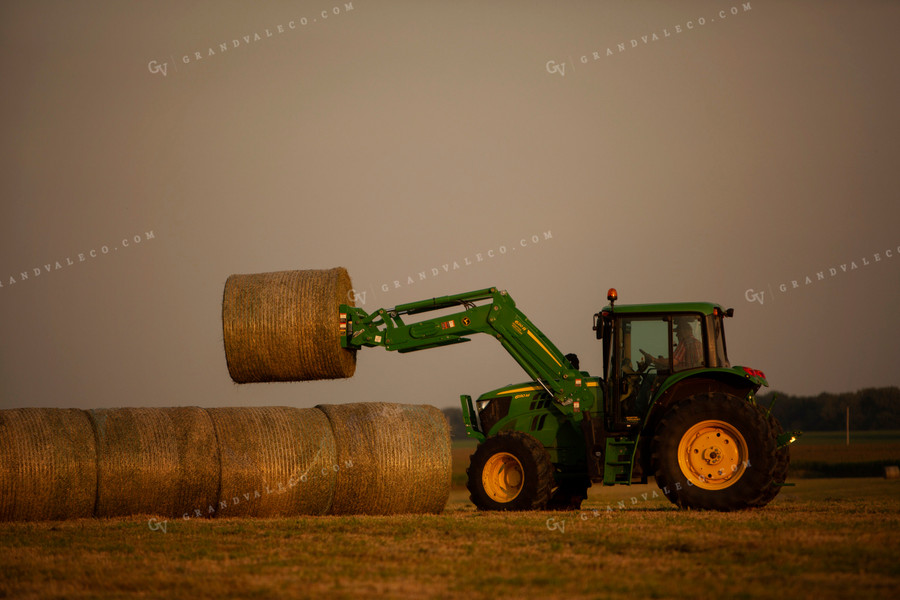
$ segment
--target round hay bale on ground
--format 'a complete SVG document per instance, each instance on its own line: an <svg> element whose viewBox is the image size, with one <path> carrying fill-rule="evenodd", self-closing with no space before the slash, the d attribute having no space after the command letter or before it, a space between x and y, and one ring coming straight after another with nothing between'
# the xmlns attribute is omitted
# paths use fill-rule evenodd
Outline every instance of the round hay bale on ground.
<svg viewBox="0 0 900 600"><path fill-rule="evenodd" d="M220 468L217 442L213 425L205 410L197 407L177 408L136 408L98 409L88 411L97 433L99 474L96 517L109 517L148 513L176 517L186 515L197 516L196 509L205 517L207 507L217 501Z"/></svg>
<svg viewBox="0 0 900 600"><path fill-rule="evenodd" d="M449 497L451 477L451 446L448 422L440 410L432 406L379 403L350 404L318 406L328 417L335 434L338 470L331 514L382 514L437 513L442 511Z"/></svg>
<svg viewBox="0 0 900 600"><path fill-rule="evenodd" d="M94 433L87 415L83 411L75 409L26 408L0 411L0 520L49 520L93 517L96 497L97 463Z"/></svg>
<svg viewBox="0 0 900 600"><path fill-rule="evenodd" d="M319 410L283 407L207 408L216 429L221 457L221 484L218 504L213 506L215 516L224 517L247 516L267 517L324 514L330 509L336 477L334 437L327 418Z"/></svg>
<svg viewBox="0 0 900 600"><path fill-rule="evenodd" d="M198 407L176 407L164 409L172 422L178 450L179 464L176 492L171 513L175 516L187 515L200 517L209 503L217 501L220 483L220 454L214 426L206 410Z"/></svg>
<svg viewBox="0 0 900 600"><path fill-rule="evenodd" d="M339 304L351 304L350 293L352 285L346 269L340 267L328 270L288 271L230 276L225 283L222 310L224 345L229 375L238 383L346 378L354 374L356 361L355 351L340 347L340 327Z"/></svg>

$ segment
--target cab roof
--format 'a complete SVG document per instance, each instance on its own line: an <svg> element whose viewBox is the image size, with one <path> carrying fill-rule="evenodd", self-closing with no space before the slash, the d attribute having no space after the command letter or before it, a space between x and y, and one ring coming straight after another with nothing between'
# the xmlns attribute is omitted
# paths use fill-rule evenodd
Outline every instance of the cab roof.
<svg viewBox="0 0 900 600"><path fill-rule="evenodd" d="M615 304L613 308L608 305L603 308L604 313L608 311L618 314L668 313L700 313L706 315L712 315L717 309L720 314L726 313L721 305L715 303L705 302L680 302L678 303L660 303L638 304Z"/></svg>

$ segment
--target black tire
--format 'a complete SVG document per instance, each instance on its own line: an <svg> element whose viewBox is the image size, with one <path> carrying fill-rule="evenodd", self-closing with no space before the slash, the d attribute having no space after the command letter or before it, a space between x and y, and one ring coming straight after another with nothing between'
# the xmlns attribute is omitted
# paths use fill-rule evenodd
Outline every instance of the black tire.
<svg viewBox="0 0 900 600"><path fill-rule="evenodd" d="M753 507L760 507L764 506L774 499L781 490L786 479L789 468L790 460L790 456L789 445L776 449L775 453L776 459L776 463L771 482L754 504ZM776 439L784 432L774 415L770 414L766 417L773 435ZM765 411L757 405L756 407L765 415Z"/></svg>
<svg viewBox="0 0 900 600"><path fill-rule="evenodd" d="M503 510L520 511L545 509L549 501L554 483L554 469L547 451L534 437L519 431L505 431L481 443L471 457L467 473L468 478L467 485L471 500L479 510ZM509 486L495 484L498 476L510 474L514 475ZM488 490L485 485L485 470L487 466L488 472ZM516 474L520 466L522 471ZM503 492L508 492L507 498Z"/></svg>
<svg viewBox="0 0 900 600"><path fill-rule="evenodd" d="M583 500L586 500L591 483L588 479L583 481L567 481L561 484L553 493L547 506L548 510L580 510Z"/></svg>
<svg viewBox="0 0 900 600"><path fill-rule="evenodd" d="M657 484L670 501L681 508L730 511L763 506L777 494L787 470L786 449L776 449L776 429L758 406L728 392L723 391L695 395L679 401L666 411L656 429L652 441L652 464Z"/></svg>

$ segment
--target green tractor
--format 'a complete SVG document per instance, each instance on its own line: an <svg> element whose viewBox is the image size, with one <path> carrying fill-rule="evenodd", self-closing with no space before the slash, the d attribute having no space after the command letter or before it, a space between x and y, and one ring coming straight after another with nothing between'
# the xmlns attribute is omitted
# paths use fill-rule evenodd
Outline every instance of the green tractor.
<svg viewBox="0 0 900 600"><path fill-rule="evenodd" d="M785 481L789 463L789 445L798 434L784 433L773 415L755 402L755 392L767 382L761 370L731 366L726 353L724 319L734 314L713 303L676 303L615 306L616 290L608 291L608 305L595 315L593 328L602 347L603 377L597 377L580 370L577 356L563 353L520 311L505 290L488 289L405 304L369 313L354 306L341 305L341 346L350 349L379 346L402 353L469 341L468 334L485 333L495 337L532 380L502 387L477 397L460 396L467 435L480 441L467 469L471 501L481 510L579 509L592 483L607 485L645 483L651 474L666 497L678 507L727 511L764 506L777 495ZM447 315L408 324L402 318L438 309L462 308Z"/></svg>

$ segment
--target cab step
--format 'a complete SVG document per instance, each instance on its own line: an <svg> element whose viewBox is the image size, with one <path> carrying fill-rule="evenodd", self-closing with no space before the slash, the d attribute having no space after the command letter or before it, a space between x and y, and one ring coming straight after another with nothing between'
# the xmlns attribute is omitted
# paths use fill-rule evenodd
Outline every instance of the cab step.
<svg viewBox="0 0 900 600"><path fill-rule="evenodd" d="M604 485L626 484L630 484L632 480L631 473L635 444L634 440L609 438L606 440L605 465L603 480Z"/></svg>

